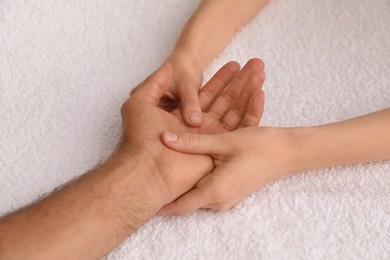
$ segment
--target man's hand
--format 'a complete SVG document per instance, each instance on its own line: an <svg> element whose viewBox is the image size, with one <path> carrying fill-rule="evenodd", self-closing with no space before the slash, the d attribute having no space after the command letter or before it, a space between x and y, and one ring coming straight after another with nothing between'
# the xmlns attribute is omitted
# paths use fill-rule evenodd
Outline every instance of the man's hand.
<svg viewBox="0 0 390 260"><path fill-rule="evenodd" d="M160 142L159 137L163 131L186 131L190 129L180 118L159 108L158 104L161 97L169 88L172 77L172 68L170 64L165 64L142 83L135 94L125 102L122 108L123 124L123 136L121 145L115 153L99 167L65 186L40 201L0 219L0 259L97 259L106 254L157 213L160 208L193 187L200 178L212 169L213 165L209 156L183 154L167 148ZM204 131L216 132L232 128L241 120L224 120L223 114L242 115L244 124L252 124L260 113L255 111L258 106L254 101L261 100L260 82L242 71L241 75L247 83L241 84L230 82L234 74L239 70L235 63L230 63L220 70L205 88L204 101L205 107L210 107L209 112L203 114L205 118L210 118L205 125ZM248 97L245 93L250 93L251 88L254 92ZM232 91L231 86L241 91ZM216 97L206 93L216 93ZM211 119L217 119L219 123L215 123ZM228 86L227 90L223 91Z"/></svg>
<svg viewBox="0 0 390 260"><path fill-rule="evenodd" d="M195 156L176 152L166 148L162 143L157 141L162 131L190 131L196 133L205 133L212 134L230 131L240 126L257 126L263 111L263 93L261 89L264 80L263 63L257 59L253 59L246 64L239 73L239 65L234 62L229 63L219 70L215 75L204 87L199 95L202 109L207 112L203 112L204 124L199 128L192 128L186 125L181 116L181 110L177 109L170 113L157 107L161 97L169 88L172 77L172 69L170 65L166 64L144 81L122 107L123 125L123 141L119 150L127 151L131 154L146 154L150 164L154 165L156 174L153 178L147 178L155 181L148 187L143 188L156 195L157 203L160 207L172 201L191 188L206 173L212 169L212 163L209 157L200 155Z"/></svg>
<svg viewBox="0 0 390 260"><path fill-rule="evenodd" d="M172 65L173 73L173 78L169 88L160 99L159 106L165 110L170 112L176 109L181 109L183 119L189 126L198 127L203 124L203 115L198 94L202 82L203 76L202 68L197 63L187 52L177 50L169 56L166 62L170 63ZM139 85L130 92L133 94L138 90Z"/></svg>

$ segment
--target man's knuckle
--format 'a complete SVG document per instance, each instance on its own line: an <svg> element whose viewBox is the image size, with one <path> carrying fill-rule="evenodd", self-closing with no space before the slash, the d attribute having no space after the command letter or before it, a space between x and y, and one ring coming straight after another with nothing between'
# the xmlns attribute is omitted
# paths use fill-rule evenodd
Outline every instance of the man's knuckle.
<svg viewBox="0 0 390 260"><path fill-rule="evenodd" d="M128 102L127 101L123 103L120 109L120 111L122 115L125 114L128 109Z"/></svg>

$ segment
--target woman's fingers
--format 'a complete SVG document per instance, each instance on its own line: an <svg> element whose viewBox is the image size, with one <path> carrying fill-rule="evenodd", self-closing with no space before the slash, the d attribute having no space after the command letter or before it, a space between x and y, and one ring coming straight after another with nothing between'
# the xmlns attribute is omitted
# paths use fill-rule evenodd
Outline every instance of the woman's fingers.
<svg viewBox="0 0 390 260"><path fill-rule="evenodd" d="M195 188L189 191L180 197L175 201L162 208L159 213L165 215L169 215L182 216L201 208L204 209L211 209L217 211L224 211L229 209L243 199L243 197L230 191L233 190L236 183L236 178L229 182L229 178L226 178L226 172L220 168L216 168L215 170L207 175L197 184ZM231 195L236 195L233 200Z"/></svg>
<svg viewBox="0 0 390 260"><path fill-rule="evenodd" d="M195 188L186 193L179 198L175 201L162 208L159 212L160 214L167 215L171 215L180 216L185 215L194 211L199 208L201 208L206 202L207 204L207 198L206 194L203 190L196 187Z"/></svg>
<svg viewBox="0 0 390 260"><path fill-rule="evenodd" d="M207 111L214 102L227 87L240 70L240 64L234 61L231 61L223 66L220 70L215 73L215 74L202 88L199 93L199 99L202 111Z"/></svg>
<svg viewBox="0 0 390 260"><path fill-rule="evenodd" d="M253 110L256 108L252 103L250 107L248 105L251 97L254 92L261 89L264 81L265 76L263 71L256 67L251 73L240 93L239 97L234 105L224 116L221 121L226 130L230 131L236 129L240 124L244 117L246 113L248 108L252 109L251 114L255 113L259 114Z"/></svg>
<svg viewBox="0 0 390 260"><path fill-rule="evenodd" d="M193 127L198 127L202 125L203 121L203 114L200 105L198 93L199 93L198 85L194 82L188 81L182 81L178 83L177 92L178 90L178 96L180 100L182 115L184 119L187 124Z"/></svg>

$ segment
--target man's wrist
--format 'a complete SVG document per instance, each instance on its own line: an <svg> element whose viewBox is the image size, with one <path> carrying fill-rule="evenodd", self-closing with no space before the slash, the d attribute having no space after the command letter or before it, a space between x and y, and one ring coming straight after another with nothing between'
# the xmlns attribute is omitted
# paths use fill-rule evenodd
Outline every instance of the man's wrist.
<svg viewBox="0 0 390 260"><path fill-rule="evenodd" d="M60 256L70 258L97 258L107 253L142 225L155 215L161 206L150 194L152 180L146 180L154 170L142 154L137 151L134 156L130 156L124 151L119 149L99 167L58 190L34 205L27 207L4 218L0 222L0 238L2 245L8 252L1 253L13 255L19 260L28 257L43 259L55 259Z"/></svg>
<svg viewBox="0 0 390 260"><path fill-rule="evenodd" d="M121 206L123 216L126 220L125 228L129 229L130 233L153 217L163 205L161 199L163 192L157 182L158 182L154 176L158 175L158 170L152 158L145 152L137 150L131 151L126 150L120 147L108 160L99 167L96 171L105 171L109 172L107 178L108 185L111 185L112 194L115 197L119 195L122 199Z"/></svg>

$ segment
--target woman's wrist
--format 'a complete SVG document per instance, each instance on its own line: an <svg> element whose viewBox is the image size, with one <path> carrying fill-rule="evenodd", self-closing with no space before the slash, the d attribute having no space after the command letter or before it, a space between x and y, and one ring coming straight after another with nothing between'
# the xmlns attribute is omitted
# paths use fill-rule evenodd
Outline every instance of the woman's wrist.
<svg viewBox="0 0 390 260"><path fill-rule="evenodd" d="M289 174L301 171L305 166L305 152L302 148L303 144L306 140L306 136L305 129L301 128L266 127L257 127L255 136L247 135L250 137L249 142L243 150L249 149L254 151L256 155L260 155L262 159L258 162L262 164L264 163L268 165L267 168L273 179L277 179Z"/></svg>
<svg viewBox="0 0 390 260"><path fill-rule="evenodd" d="M290 159L289 164L288 173L294 173L309 170L315 167L315 163L312 159L316 157L315 154L316 151L312 149L313 143L313 137L316 131L313 127L294 127L292 128L286 128L290 142Z"/></svg>
<svg viewBox="0 0 390 260"><path fill-rule="evenodd" d="M336 165L343 164L342 158L340 161L338 155L337 134L333 131L328 131L327 126L315 126L311 127L302 127L290 128L290 138L292 141L292 158L290 166L290 173L307 171L322 168L324 168Z"/></svg>
<svg viewBox="0 0 390 260"><path fill-rule="evenodd" d="M316 139L317 129L313 127L293 127L289 128L272 128L271 135L266 136L270 143L269 146L270 146L269 150L275 152L278 161L273 163L280 165L277 169L279 177L281 177L293 173L305 171L315 168L317 163L316 160L316 151L315 146L317 146ZM266 142L267 140L262 141Z"/></svg>
<svg viewBox="0 0 390 260"><path fill-rule="evenodd" d="M168 62L172 65L173 69L173 81L176 86L180 86L184 84L184 86L189 87L195 87L200 88L203 80L203 71L204 67L200 64L197 58L190 49L183 47L176 47L172 52L166 60Z"/></svg>
<svg viewBox="0 0 390 260"><path fill-rule="evenodd" d="M174 66L177 61L180 61L180 63L184 62L199 71L204 71L202 70L206 67L201 65L203 64L202 63L195 51L191 46L184 44L178 44L172 51L171 53L166 60L167 61L169 62Z"/></svg>

